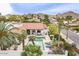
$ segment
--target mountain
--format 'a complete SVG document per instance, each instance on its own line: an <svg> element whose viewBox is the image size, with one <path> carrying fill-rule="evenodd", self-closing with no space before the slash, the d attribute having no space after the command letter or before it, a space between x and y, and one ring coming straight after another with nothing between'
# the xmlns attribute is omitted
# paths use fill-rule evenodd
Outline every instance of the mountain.
<svg viewBox="0 0 79 59"><path fill-rule="evenodd" d="M69 11L61 14L57 14L57 16L64 17L69 15L73 17L74 18L79 19L79 14L72 11Z"/></svg>

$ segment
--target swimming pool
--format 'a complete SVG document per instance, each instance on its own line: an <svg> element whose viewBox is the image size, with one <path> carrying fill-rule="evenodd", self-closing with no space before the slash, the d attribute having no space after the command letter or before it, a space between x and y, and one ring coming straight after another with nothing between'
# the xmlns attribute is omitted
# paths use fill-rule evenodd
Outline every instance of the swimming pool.
<svg viewBox="0 0 79 59"><path fill-rule="evenodd" d="M36 39L34 41L35 45L37 45L41 47L41 49L44 49L43 41L44 37L36 37ZM32 42L30 42L28 43L32 44Z"/></svg>
<svg viewBox="0 0 79 59"><path fill-rule="evenodd" d="M36 37L35 41L43 41L44 37Z"/></svg>

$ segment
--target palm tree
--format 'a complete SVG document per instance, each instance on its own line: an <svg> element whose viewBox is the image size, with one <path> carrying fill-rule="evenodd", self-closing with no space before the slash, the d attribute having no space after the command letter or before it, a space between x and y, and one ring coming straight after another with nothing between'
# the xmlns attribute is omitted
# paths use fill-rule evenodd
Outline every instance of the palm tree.
<svg viewBox="0 0 79 59"><path fill-rule="evenodd" d="M26 46L23 51L22 54L22 56L38 56L42 55L42 52L39 46L36 46L31 44L27 46Z"/></svg>
<svg viewBox="0 0 79 59"><path fill-rule="evenodd" d="M56 19L58 22L58 30L59 34L58 41L58 48L60 44L60 37L61 39L60 32L61 28L64 24L63 23L63 18L59 17L56 17Z"/></svg>
<svg viewBox="0 0 79 59"><path fill-rule="evenodd" d="M21 43L22 40L22 44L24 50L25 43L25 40L27 36L27 34L25 30L23 30L21 34L18 35L18 39Z"/></svg>
<svg viewBox="0 0 79 59"><path fill-rule="evenodd" d="M67 23L66 28L67 26L67 32L66 39L68 39L68 35L69 25L69 21L73 20L72 19L72 16L66 16Z"/></svg>
<svg viewBox="0 0 79 59"><path fill-rule="evenodd" d="M10 47L14 44L18 43L16 41L16 35L10 31L13 27L13 25L1 22L0 25L0 46L1 50L5 50Z"/></svg>
<svg viewBox="0 0 79 59"><path fill-rule="evenodd" d="M30 40L33 44L34 45L35 45L34 40L35 40L35 36L29 36L29 42Z"/></svg>

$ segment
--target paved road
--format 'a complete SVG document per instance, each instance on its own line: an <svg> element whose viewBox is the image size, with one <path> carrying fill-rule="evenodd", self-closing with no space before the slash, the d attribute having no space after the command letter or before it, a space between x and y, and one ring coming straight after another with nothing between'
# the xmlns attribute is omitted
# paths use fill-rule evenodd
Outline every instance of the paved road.
<svg viewBox="0 0 79 59"><path fill-rule="evenodd" d="M79 35L78 35L70 30L68 30L68 35L69 39L70 39L77 45L79 45ZM63 29L62 31L61 29L61 33L64 33L62 34L67 35L67 30Z"/></svg>

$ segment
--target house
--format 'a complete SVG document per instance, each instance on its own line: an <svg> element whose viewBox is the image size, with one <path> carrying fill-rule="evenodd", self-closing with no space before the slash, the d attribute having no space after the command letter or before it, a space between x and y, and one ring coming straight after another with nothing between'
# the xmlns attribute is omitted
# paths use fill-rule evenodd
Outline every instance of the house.
<svg viewBox="0 0 79 59"><path fill-rule="evenodd" d="M50 20L49 18L50 23L54 24L58 24L57 20L53 18L51 18Z"/></svg>
<svg viewBox="0 0 79 59"><path fill-rule="evenodd" d="M23 31L21 30L26 30L27 34L30 35L47 35L48 33L48 28L45 24L41 23L21 23L21 27L19 23L19 26L17 23L17 28L19 29L13 29L12 32L16 32L17 33Z"/></svg>
<svg viewBox="0 0 79 59"><path fill-rule="evenodd" d="M70 20L69 25L70 26L79 26L79 21L75 21L71 22ZM67 27L68 23L67 20L66 22L65 20L64 23Z"/></svg>
<svg viewBox="0 0 79 59"><path fill-rule="evenodd" d="M12 24L14 28L13 28L10 30L11 32L21 34L24 29L20 27L22 27L22 24L20 23L14 22L10 23ZM8 21L8 23L9 23L9 22Z"/></svg>
<svg viewBox="0 0 79 59"><path fill-rule="evenodd" d="M42 23L23 23L22 29L23 27L27 32L28 35L47 35L48 33L48 29L46 25Z"/></svg>

